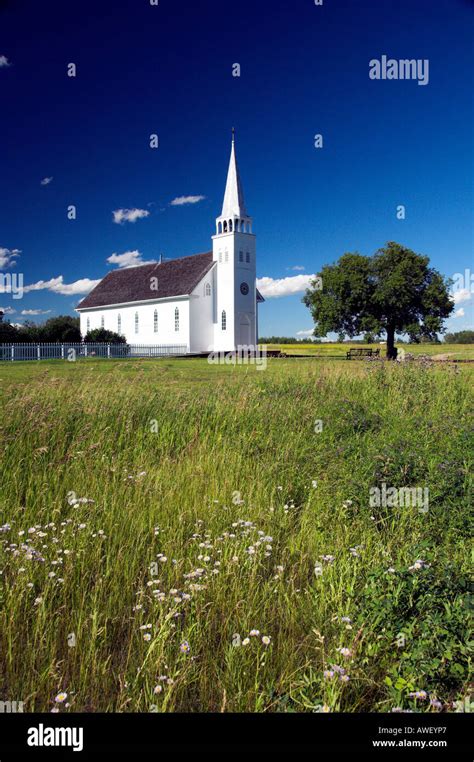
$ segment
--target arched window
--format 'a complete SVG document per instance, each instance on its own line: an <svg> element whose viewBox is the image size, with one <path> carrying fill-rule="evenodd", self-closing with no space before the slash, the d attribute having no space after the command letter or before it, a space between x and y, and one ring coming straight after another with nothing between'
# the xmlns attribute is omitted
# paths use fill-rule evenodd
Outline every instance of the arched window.
<svg viewBox="0 0 474 762"><path fill-rule="evenodd" d="M227 250L225 253L225 262L228 263L229 261L229 254Z"/></svg>
<svg viewBox="0 0 474 762"><path fill-rule="evenodd" d="M178 332L179 332L179 310L177 307L175 310L175 331Z"/></svg>
<svg viewBox="0 0 474 762"><path fill-rule="evenodd" d="M246 263L250 263L250 254L248 251L246 254Z"/></svg>
<svg viewBox="0 0 474 762"><path fill-rule="evenodd" d="M222 330L225 331L227 330L227 320L226 311L222 311Z"/></svg>
<svg viewBox="0 0 474 762"><path fill-rule="evenodd" d="M90 330L90 318L88 317L86 321L86 332L88 333Z"/></svg>
<svg viewBox="0 0 474 762"><path fill-rule="evenodd" d="M103 314L101 317L101 328L104 328L105 326L105 319Z"/></svg>
<svg viewBox="0 0 474 762"><path fill-rule="evenodd" d="M211 285L208 283L206 283L205 286L204 295L207 297L211 296Z"/></svg>
<svg viewBox="0 0 474 762"><path fill-rule="evenodd" d="M239 262L243 262L244 260L244 255L242 251L240 251L239 254Z"/></svg>
<svg viewBox="0 0 474 762"><path fill-rule="evenodd" d="M229 222L229 228L230 232L233 232L233 222L231 219Z"/></svg>
<svg viewBox="0 0 474 762"><path fill-rule="evenodd" d="M120 336L121 334L121 316L122 315L118 314L117 319L117 331Z"/></svg>
<svg viewBox="0 0 474 762"><path fill-rule="evenodd" d="M137 311L135 314L135 334L138 334L139 332L139 315Z"/></svg>
<svg viewBox="0 0 474 762"><path fill-rule="evenodd" d="M227 233L228 232L227 227L227 221L224 221L224 226L223 224L224 232L225 233Z"/></svg>
<svg viewBox="0 0 474 762"><path fill-rule="evenodd" d="M219 263L222 263L222 252L219 252Z"/></svg>
<svg viewBox="0 0 474 762"><path fill-rule="evenodd" d="M222 234L222 222L219 222L218 225L218 233L219 235Z"/></svg>
<svg viewBox="0 0 474 762"><path fill-rule="evenodd" d="M155 334L158 333L158 312L156 309L154 312L154 332Z"/></svg>

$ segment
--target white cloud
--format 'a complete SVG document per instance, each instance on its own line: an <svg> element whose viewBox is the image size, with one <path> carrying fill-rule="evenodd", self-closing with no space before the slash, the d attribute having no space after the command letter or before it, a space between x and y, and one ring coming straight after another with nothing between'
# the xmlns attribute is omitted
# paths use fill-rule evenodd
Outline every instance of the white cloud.
<svg viewBox="0 0 474 762"><path fill-rule="evenodd" d="M42 290L48 290L54 293L65 295L88 294L101 280L93 280L86 278L78 280L70 284L64 283L64 277L61 275L46 281L42 280L24 287L23 292L25 293Z"/></svg>
<svg viewBox="0 0 474 762"><path fill-rule="evenodd" d="M314 332L314 328L311 329L298 331L295 336L298 336L302 338L308 338L313 336Z"/></svg>
<svg viewBox="0 0 474 762"><path fill-rule="evenodd" d="M46 186L50 184L53 180L53 177L46 177L41 180L41 184L42 186Z"/></svg>
<svg viewBox="0 0 474 762"><path fill-rule="evenodd" d="M177 206L192 205L198 203L207 197L200 195L195 196L183 196L173 199L170 203L171 206Z"/></svg>
<svg viewBox="0 0 474 762"><path fill-rule="evenodd" d="M21 251L17 249L10 250L9 248L0 247L0 268L4 268L13 266L16 264L13 260L20 255Z"/></svg>
<svg viewBox="0 0 474 762"><path fill-rule="evenodd" d="M277 298L302 293L310 287L311 281L315 279L317 275L311 274L303 275L292 276L280 279L275 279L268 277L257 279L257 288L265 298Z"/></svg>
<svg viewBox="0 0 474 762"><path fill-rule="evenodd" d="M16 312L16 310L11 307L0 307L0 311L4 313L6 315L11 314L15 314Z"/></svg>
<svg viewBox="0 0 474 762"><path fill-rule="evenodd" d="M291 267L286 268L287 270L299 272L303 272L306 268L303 266L296 265Z"/></svg>
<svg viewBox="0 0 474 762"><path fill-rule="evenodd" d="M26 310L26 309L21 311L21 315L33 316L50 314L53 311L51 310L32 309Z"/></svg>
<svg viewBox="0 0 474 762"><path fill-rule="evenodd" d="M458 304L470 300L473 294L470 290L466 288L462 288L454 292L451 296L455 304Z"/></svg>
<svg viewBox="0 0 474 762"><path fill-rule="evenodd" d="M4 67L8 67L12 65L11 64L6 56L2 55L0 57L0 68Z"/></svg>
<svg viewBox="0 0 474 762"><path fill-rule="evenodd" d="M460 308L454 313L453 318L458 318L463 317L465 316L465 312L463 308Z"/></svg>
<svg viewBox="0 0 474 762"><path fill-rule="evenodd" d="M110 264L117 264L121 268L126 268L148 264L152 264L156 262L156 260L152 260L144 261L141 254L138 250L127 251L122 254L113 253L106 261Z"/></svg>
<svg viewBox="0 0 474 762"><path fill-rule="evenodd" d="M113 211L113 216L115 224L123 224L127 222L135 223L137 220L148 217L151 213L149 211L142 209L135 208L131 209L125 209L124 208Z"/></svg>

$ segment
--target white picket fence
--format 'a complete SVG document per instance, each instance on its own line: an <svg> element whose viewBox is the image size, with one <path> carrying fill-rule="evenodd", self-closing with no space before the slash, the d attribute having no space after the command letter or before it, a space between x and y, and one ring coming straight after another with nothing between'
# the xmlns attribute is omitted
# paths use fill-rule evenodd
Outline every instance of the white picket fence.
<svg viewBox="0 0 474 762"><path fill-rule="evenodd" d="M21 361L61 359L70 361L81 358L91 358L96 357L108 359L157 358L187 355L187 345L139 345L95 343L11 343L9 344L0 344L0 361Z"/></svg>

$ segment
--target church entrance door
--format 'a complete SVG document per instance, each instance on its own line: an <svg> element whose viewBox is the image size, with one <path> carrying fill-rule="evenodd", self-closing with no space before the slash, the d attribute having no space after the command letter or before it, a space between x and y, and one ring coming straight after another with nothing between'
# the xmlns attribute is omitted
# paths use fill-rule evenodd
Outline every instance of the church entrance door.
<svg viewBox="0 0 474 762"><path fill-rule="evenodd" d="M250 328L250 321L248 317L244 315L240 315L240 329L239 333L240 337L240 344L243 346L249 346L252 342Z"/></svg>

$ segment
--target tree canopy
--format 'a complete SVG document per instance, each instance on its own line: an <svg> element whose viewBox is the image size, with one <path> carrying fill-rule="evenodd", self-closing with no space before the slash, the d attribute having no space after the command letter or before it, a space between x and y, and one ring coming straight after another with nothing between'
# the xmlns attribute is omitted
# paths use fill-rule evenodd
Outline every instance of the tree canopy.
<svg viewBox="0 0 474 762"><path fill-rule="evenodd" d="M314 336L323 337L332 332L352 338L362 333L374 336L385 335L387 342L387 358L396 358L395 334L407 334L411 341L433 339L443 331L443 321L452 313L454 306L449 294L450 281L429 265L429 258L418 254L398 243L389 242L371 257L355 253L345 253L335 264L325 265L312 285L306 292L303 301L311 311L315 324Z"/></svg>
<svg viewBox="0 0 474 762"><path fill-rule="evenodd" d="M92 330L87 333L84 339L85 343L102 343L125 344L126 340L125 336L116 333L111 331L104 328L98 328Z"/></svg>

